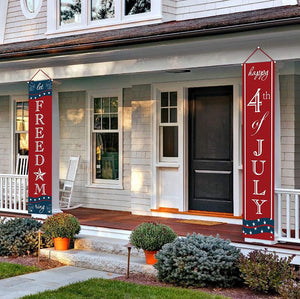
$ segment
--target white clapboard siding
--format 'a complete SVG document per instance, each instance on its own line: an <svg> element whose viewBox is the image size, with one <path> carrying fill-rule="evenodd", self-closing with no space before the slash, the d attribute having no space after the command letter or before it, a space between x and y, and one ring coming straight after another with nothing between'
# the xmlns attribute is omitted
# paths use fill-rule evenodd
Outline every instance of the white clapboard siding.
<svg viewBox="0 0 300 299"><path fill-rule="evenodd" d="M162 7L163 21L165 22L169 21L176 20L176 0L162 0Z"/></svg>
<svg viewBox="0 0 300 299"><path fill-rule="evenodd" d="M32 40L41 39L45 38L45 33L47 29L47 11L46 9L47 5L47 1L43 1L43 3L40 11L36 17L32 19L27 19L24 15L21 8L20 0L9 0L8 3L7 19L6 22L4 38L4 43L20 42L25 41Z"/></svg>
<svg viewBox="0 0 300 299"><path fill-rule="evenodd" d="M273 1L269 0L224 0L226 1L218 0L209 0L205 1L191 0L176 0L176 20L181 20L213 16L233 13L253 10L289 5L296 5L298 1L294 0L277 0Z"/></svg>

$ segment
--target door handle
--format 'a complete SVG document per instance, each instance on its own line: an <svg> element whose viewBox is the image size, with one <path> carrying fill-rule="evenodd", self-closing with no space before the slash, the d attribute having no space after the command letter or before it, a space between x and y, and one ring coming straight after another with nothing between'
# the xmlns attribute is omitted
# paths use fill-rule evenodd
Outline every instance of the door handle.
<svg viewBox="0 0 300 299"><path fill-rule="evenodd" d="M233 172L231 171L224 171L208 170L200 170L196 169L195 171L194 169L195 173L201 174L199 173L204 174L230 174Z"/></svg>

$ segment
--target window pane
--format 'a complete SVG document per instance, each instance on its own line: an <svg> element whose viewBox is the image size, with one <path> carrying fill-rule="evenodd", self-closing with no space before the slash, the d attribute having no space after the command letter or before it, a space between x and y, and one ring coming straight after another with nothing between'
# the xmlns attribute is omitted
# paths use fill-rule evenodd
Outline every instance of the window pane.
<svg viewBox="0 0 300 299"><path fill-rule="evenodd" d="M34 11L34 0L26 0L25 3L26 1L26 5L29 12L34 13L35 9Z"/></svg>
<svg viewBox="0 0 300 299"><path fill-rule="evenodd" d="M65 24L80 23L81 21L81 0L60 0L60 20L61 24Z"/></svg>
<svg viewBox="0 0 300 299"><path fill-rule="evenodd" d="M95 115L94 118L94 129L96 130L100 130L101 128L101 119L102 121L101 115Z"/></svg>
<svg viewBox="0 0 300 299"><path fill-rule="evenodd" d="M177 106L177 92L170 92L170 106Z"/></svg>
<svg viewBox="0 0 300 299"><path fill-rule="evenodd" d="M16 138L17 152L18 153L22 155L28 155L28 133L23 133L19 134L16 134Z"/></svg>
<svg viewBox="0 0 300 299"><path fill-rule="evenodd" d="M150 12L151 8L151 0L126 0L125 3L125 15L132 15L141 13Z"/></svg>
<svg viewBox="0 0 300 299"><path fill-rule="evenodd" d="M103 19L112 18L115 16L115 5L114 0L92 0L91 9L91 20L99 20Z"/></svg>
<svg viewBox="0 0 300 299"><path fill-rule="evenodd" d="M162 140L163 144L162 148L163 152L163 154L162 152L163 157L178 157L178 127L176 126L168 126L166 127L162 127L163 133L162 131L163 136Z"/></svg>
<svg viewBox="0 0 300 299"><path fill-rule="evenodd" d="M24 131L28 131L29 127L29 117L28 102L23 102L23 129Z"/></svg>
<svg viewBox="0 0 300 299"><path fill-rule="evenodd" d="M118 129L118 115L116 114L112 114L111 117L111 128L112 130L117 129Z"/></svg>
<svg viewBox="0 0 300 299"><path fill-rule="evenodd" d="M162 109L161 110L161 123L168 123L168 108L164 108Z"/></svg>
<svg viewBox="0 0 300 299"><path fill-rule="evenodd" d="M102 119L102 129L104 130L108 130L109 128L109 114L103 114Z"/></svg>
<svg viewBox="0 0 300 299"><path fill-rule="evenodd" d="M102 113L101 104L101 98L95 98L94 101L94 113Z"/></svg>
<svg viewBox="0 0 300 299"><path fill-rule="evenodd" d="M96 141L96 179L110 179L117 180L119 177L119 146L118 133L95 133Z"/></svg>
<svg viewBox="0 0 300 299"><path fill-rule="evenodd" d="M110 99L108 98L103 98L103 113L107 113L111 112L109 110Z"/></svg>
<svg viewBox="0 0 300 299"><path fill-rule="evenodd" d="M161 95L161 107L168 107L168 92L162 92Z"/></svg>
<svg viewBox="0 0 300 299"><path fill-rule="evenodd" d="M112 113L116 112L117 114L118 110L118 98L114 97L110 99L110 112Z"/></svg>
<svg viewBox="0 0 300 299"><path fill-rule="evenodd" d="M24 130L23 121L23 102L17 102L16 105L16 131L22 131Z"/></svg>
<svg viewBox="0 0 300 299"><path fill-rule="evenodd" d="M172 123L176 123L177 121L177 108L171 108L170 111L170 122Z"/></svg>

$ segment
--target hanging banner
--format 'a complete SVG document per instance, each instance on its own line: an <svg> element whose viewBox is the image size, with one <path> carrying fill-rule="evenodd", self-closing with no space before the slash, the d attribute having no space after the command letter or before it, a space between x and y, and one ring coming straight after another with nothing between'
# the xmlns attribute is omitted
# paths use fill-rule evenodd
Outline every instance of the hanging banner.
<svg viewBox="0 0 300 299"><path fill-rule="evenodd" d="M274 61L256 63L243 63L243 166L244 208L243 231L244 238L254 243L255 239L264 243L270 243L274 242L274 114Z"/></svg>
<svg viewBox="0 0 300 299"><path fill-rule="evenodd" d="M28 179L29 183L28 192L28 212L32 214L52 214L52 80L45 80L43 81L30 81L29 84L29 160Z"/></svg>

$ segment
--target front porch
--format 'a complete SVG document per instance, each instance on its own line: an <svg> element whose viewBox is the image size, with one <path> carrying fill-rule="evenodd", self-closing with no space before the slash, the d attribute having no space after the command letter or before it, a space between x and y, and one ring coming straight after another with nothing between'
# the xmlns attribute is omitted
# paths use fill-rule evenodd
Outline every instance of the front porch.
<svg viewBox="0 0 300 299"><path fill-rule="evenodd" d="M168 225L180 236L185 236L194 233L206 235L220 236L222 238L231 240L232 245L237 246L245 254L255 249L259 249L263 250L266 248L271 251L275 251L280 256L285 256L295 254L294 264L300 265L300 245L292 242L279 242L274 245L268 245L249 243L245 242L242 235L242 225L215 221L193 220L174 218L134 215L129 212L117 211L89 208L78 208L67 212L72 214L78 218L82 228L81 235L87 235L97 237L103 237L128 240L131 230L141 223L147 221L156 221ZM31 217L29 215L1 212L0 217Z"/></svg>

